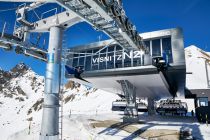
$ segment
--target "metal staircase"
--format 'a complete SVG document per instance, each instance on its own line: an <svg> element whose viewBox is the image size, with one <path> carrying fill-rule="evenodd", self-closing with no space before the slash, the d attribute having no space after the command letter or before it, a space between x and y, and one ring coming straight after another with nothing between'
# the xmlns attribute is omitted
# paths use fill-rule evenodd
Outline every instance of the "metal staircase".
<svg viewBox="0 0 210 140"><path fill-rule="evenodd" d="M135 97L136 99L135 95L136 94L132 92L136 92L134 90L135 87L127 80L120 80L120 82L122 89L124 93L124 95L128 104L131 103L135 102Z"/></svg>
<svg viewBox="0 0 210 140"><path fill-rule="evenodd" d="M126 107L124 111L124 115L123 120L125 122L137 122L138 120L138 112L136 100L136 96L135 87L127 80L119 80L118 83L120 83L125 96L126 102Z"/></svg>

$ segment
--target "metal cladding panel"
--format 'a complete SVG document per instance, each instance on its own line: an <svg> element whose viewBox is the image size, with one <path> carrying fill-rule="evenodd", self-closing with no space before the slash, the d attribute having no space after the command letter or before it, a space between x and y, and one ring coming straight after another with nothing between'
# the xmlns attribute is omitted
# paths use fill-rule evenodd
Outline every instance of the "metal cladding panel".
<svg viewBox="0 0 210 140"><path fill-rule="evenodd" d="M116 43L117 42L112 39L108 39L110 40L101 41L88 44L76 46L70 49L70 51L78 51L78 52L82 51L96 48L104 46L116 44Z"/></svg>
<svg viewBox="0 0 210 140"><path fill-rule="evenodd" d="M185 65L185 59L184 48L183 33L182 29L180 28L176 28L175 30L171 30L172 46L172 51L174 64L180 65L179 64Z"/></svg>
<svg viewBox="0 0 210 140"><path fill-rule="evenodd" d="M167 37L165 36L170 36L171 34L171 30L176 30L176 28L174 29L168 29L164 30L154 31L150 32L142 33L139 35L143 37L143 40L153 39L158 38Z"/></svg>

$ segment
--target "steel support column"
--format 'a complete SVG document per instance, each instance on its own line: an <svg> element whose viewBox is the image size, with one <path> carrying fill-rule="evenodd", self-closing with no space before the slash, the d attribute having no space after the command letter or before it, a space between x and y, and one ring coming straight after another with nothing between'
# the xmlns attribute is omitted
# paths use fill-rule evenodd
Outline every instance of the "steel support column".
<svg viewBox="0 0 210 140"><path fill-rule="evenodd" d="M59 136L59 93L60 89L61 73L61 59L62 41L62 37L63 29L59 27L51 27L50 30L50 35L48 53L48 60L46 69L45 86L44 102L43 107L42 125L41 127L40 140L58 140Z"/></svg>
<svg viewBox="0 0 210 140"><path fill-rule="evenodd" d="M149 97L148 100L148 115L154 115L155 113L155 103L154 99Z"/></svg>
<svg viewBox="0 0 210 140"><path fill-rule="evenodd" d="M124 111L123 123L124 122L138 122L138 113L137 109L136 96L136 89L134 85L132 84L127 80L119 80L121 81L117 81L120 83L124 93L126 100L126 107Z"/></svg>

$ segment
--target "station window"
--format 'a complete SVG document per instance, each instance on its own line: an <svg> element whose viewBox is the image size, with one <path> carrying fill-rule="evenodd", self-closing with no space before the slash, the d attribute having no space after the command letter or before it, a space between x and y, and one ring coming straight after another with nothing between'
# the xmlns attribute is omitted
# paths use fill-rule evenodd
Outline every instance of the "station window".
<svg viewBox="0 0 210 140"><path fill-rule="evenodd" d="M80 57L79 60L79 66L84 66L84 63L85 57Z"/></svg>
<svg viewBox="0 0 210 140"><path fill-rule="evenodd" d="M141 66L141 58L134 58L133 61L133 65L134 67L139 66Z"/></svg>
<svg viewBox="0 0 210 140"><path fill-rule="evenodd" d="M92 70L98 70L99 60L99 55L93 55L92 62Z"/></svg>
<svg viewBox="0 0 210 140"><path fill-rule="evenodd" d="M146 48L146 52L150 52L150 41L144 41Z"/></svg>
<svg viewBox="0 0 210 140"><path fill-rule="evenodd" d="M79 56L78 53L74 53L73 57L78 57Z"/></svg>
<svg viewBox="0 0 210 140"><path fill-rule="evenodd" d="M152 54L153 58L155 56L161 56L161 52L160 43L160 39L155 39L157 40L152 40Z"/></svg>
<svg viewBox="0 0 210 140"><path fill-rule="evenodd" d="M169 63L172 63L173 62L172 55L171 39L171 38L172 37L167 37L169 38L163 38L162 41L162 52L166 54L166 58Z"/></svg>
<svg viewBox="0 0 210 140"><path fill-rule="evenodd" d="M98 49L94 49L93 52L94 53L98 52L100 50Z"/></svg>
<svg viewBox="0 0 210 140"><path fill-rule="evenodd" d="M91 56L87 56L86 58L85 65L85 69L86 71L90 71L91 69Z"/></svg>
<svg viewBox="0 0 210 140"><path fill-rule="evenodd" d="M116 51L124 50L123 49L121 46L117 45L116 46Z"/></svg>
<svg viewBox="0 0 210 140"><path fill-rule="evenodd" d="M106 53L102 53L104 54L100 54L99 61L99 68L100 70L105 69L106 69L106 63L108 60L106 56Z"/></svg>
<svg viewBox="0 0 210 140"><path fill-rule="evenodd" d="M203 106L208 106L208 97L200 97L198 98L197 99L197 103L198 107Z"/></svg>
<svg viewBox="0 0 210 140"><path fill-rule="evenodd" d="M112 53L107 53L107 60L108 58L107 65L107 69L113 69L114 67L114 52L110 52Z"/></svg>
<svg viewBox="0 0 210 140"><path fill-rule="evenodd" d="M85 56L86 51L85 53L84 51L80 53L80 56Z"/></svg>
<svg viewBox="0 0 210 140"><path fill-rule="evenodd" d="M115 45L112 45L108 47L108 52L113 52L115 48Z"/></svg>
<svg viewBox="0 0 210 140"><path fill-rule="evenodd" d="M133 54L133 64L134 68L136 66L141 66L141 56L140 51L134 51Z"/></svg>
<svg viewBox="0 0 210 140"><path fill-rule="evenodd" d="M101 50L100 53L106 53L107 49L108 48L105 48ZM101 47L102 48L105 46Z"/></svg>
<svg viewBox="0 0 210 140"><path fill-rule="evenodd" d="M78 58L73 58L73 67L79 66L78 65Z"/></svg>
<svg viewBox="0 0 210 140"><path fill-rule="evenodd" d="M124 54L124 67L131 67L131 63L132 57L131 59L132 56L130 52L132 51L124 51L123 56Z"/></svg>
<svg viewBox="0 0 210 140"><path fill-rule="evenodd" d="M115 54L115 68L122 68L122 55L123 55L122 51L116 51Z"/></svg>

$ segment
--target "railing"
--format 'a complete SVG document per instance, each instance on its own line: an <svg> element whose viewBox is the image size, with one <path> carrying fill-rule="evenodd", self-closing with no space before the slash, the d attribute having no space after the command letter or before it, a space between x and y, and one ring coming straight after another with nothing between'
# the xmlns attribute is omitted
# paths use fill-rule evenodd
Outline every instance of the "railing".
<svg viewBox="0 0 210 140"><path fill-rule="evenodd" d="M41 14L41 19L46 18L47 16L51 16L54 15L58 13L58 11L57 8L54 8L47 11L46 12L44 12ZM45 16L46 16L46 17Z"/></svg>
<svg viewBox="0 0 210 140"><path fill-rule="evenodd" d="M13 25L10 23L9 22L0 20L0 37L3 37L5 33L6 34L12 34L13 30Z"/></svg>

